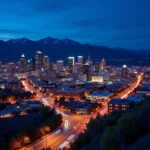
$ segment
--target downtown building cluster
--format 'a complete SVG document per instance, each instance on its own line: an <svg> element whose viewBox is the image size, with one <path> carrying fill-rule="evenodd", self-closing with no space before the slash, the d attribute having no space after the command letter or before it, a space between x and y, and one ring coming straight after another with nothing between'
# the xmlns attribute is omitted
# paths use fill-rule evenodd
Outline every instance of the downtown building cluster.
<svg viewBox="0 0 150 150"><path fill-rule="evenodd" d="M106 101L112 99L115 94L121 91L121 90L130 86L130 83L135 82L137 75L141 72L145 73L143 82L145 83L141 88L137 90L136 98L140 95L149 95L148 85L150 84L146 84L149 78L149 67L144 68L139 66L133 66L127 67L127 65L123 65L117 64L120 66L108 66L104 58L98 61L93 59L89 57L87 59L82 56L75 57L71 56L63 59L59 59L54 62L52 62L49 56L45 55L40 51L36 51L34 57L30 59L26 58L25 54L22 54L20 58L18 63L10 62L6 64L0 63L0 88L4 88L8 87L15 88L20 87L19 82L20 79L26 79L37 89L42 92L46 92L47 94L57 98L64 97L69 100L70 96L76 100L81 100L83 97L91 101ZM120 101L114 99L113 103L118 103L117 106L122 105ZM124 109L126 108L118 107L117 108Z"/></svg>

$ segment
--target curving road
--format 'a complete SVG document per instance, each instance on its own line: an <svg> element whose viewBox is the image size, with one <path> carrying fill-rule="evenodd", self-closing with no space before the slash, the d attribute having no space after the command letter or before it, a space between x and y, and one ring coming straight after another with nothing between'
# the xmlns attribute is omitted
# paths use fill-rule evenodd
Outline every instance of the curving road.
<svg viewBox="0 0 150 150"><path fill-rule="evenodd" d="M84 130L86 123L88 123L91 116L92 115L84 115L84 120L82 115L75 115L69 112L67 112L60 108L56 105L54 103L54 99L49 97L45 97L44 95L40 93L30 85L29 85L27 81L22 81L22 83L27 91L36 92L37 94L36 99L40 99L43 103L43 104L47 106L47 105L55 108L57 112L62 114L64 122L63 126L59 128L54 132L52 133L47 137L43 139L41 139L36 142L28 147L27 150L41 150L42 148L50 146L52 150L56 150L58 148L62 148L66 146L77 137L79 133L80 133Z"/></svg>

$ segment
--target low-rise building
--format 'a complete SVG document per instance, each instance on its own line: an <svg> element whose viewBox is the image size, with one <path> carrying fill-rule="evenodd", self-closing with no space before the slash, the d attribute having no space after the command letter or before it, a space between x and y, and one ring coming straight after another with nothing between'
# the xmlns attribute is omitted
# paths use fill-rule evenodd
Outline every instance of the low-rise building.
<svg viewBox="0 0 150 150"><path fill-rule="evenodd" d="M93 92L93 93L86 96L87 99L92 100L107 100L114 94L112 93L100 91L95 91L97 92Z"/></svg>
<svg viewBox="0 0 150 150"><path fill-rule="evenodd" d="M32 104L28 104L29 109L33 110L34 109L41 109L42 108L42 104L38 103L34 103Z"/></svg>
<svg viewBox="0 0 150 150"><path fill-rule="evenodd" d="M109 100L108 107L108 112L110 113L114 111L123 111L128 110L133 106L133 102L129 100L121 99L114 99L110 101Z"/></svg>
<svg viewBox="0 0 150 150"><path fill-rule="evenodd" d="M67 101L66 104L67 108L72 112L78 114L82 114L87 115L85 114L90 114L91 112L92 103L90 102L73 102Z"/></svg>
<svg viewBox="0 0 150 150"><path fill-rule="evenodd" d="M61 97L70 98L71 97L75 99L81 99L79 98L84 96L84 89L79 89L65 88L67 89L64 88L60 90L56 90L56 93L55 91L54 96L58 98Z"/></svg>

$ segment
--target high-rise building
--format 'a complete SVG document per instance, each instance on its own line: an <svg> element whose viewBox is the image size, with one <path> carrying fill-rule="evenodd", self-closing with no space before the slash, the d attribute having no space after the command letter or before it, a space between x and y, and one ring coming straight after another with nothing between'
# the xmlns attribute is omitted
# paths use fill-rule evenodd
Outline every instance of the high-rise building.
<svg viewBox="0 0 150 150"><path fill-rule="evenodd" d="M87 65L92 65L92 62L89 55L88 58L86 62Z"/></svg>
<svg viewBox="0 0 150 150"><path fill-rule="evenodd" d="M29 59L27 62L27 70L30 71L34 71L35 69L35 59L31 58L33 59Z"/></svg>
<svg viewBox="0 0 150 150"><path fill-rule="evenodd" d="M36 51L35 65L35 67L36 71L40 71L42 68L42 52L40 51Z"/></svg>
<svg viewBox="0 0 150 150"><path fill-rule="evenodd" d="M101 68L100 66L101 70L106 70L106 62L104 58L103 58L101 62L101 66L100 64Z"/></svg>
<svg viewBox="0 0 150 150"><path fill-rule="evenodd" d="M92 65L84 64L81 69L82 74L86 74L87 76L87 80L91 80L92 70Z"/></svg>
<svg viewBox="0 0 150 150"><path fill-rule="evenodd" d="M106 70L101 70L98 74L98 76L102 76L103 77L103 81L104 83L108 83L110 80L110 75L108 71Z"/></svg>
<svg viewBox="0 0 150 150"><path fill-rule="evenodd" d="M14 72L15 70L15 66L14 62L9 62L7 65L7 72Z"/></svg>
<svg viewBox="0 0 150 150"><path fill-rule="evenodd" d="M2 72L2 62L0 62L0 72Z"/></svg>
<svg viewBox="0 0 150 150"><path fill-rule="evenodd" d="M81 67L82 67L81 63L75 63L75 65L73 67L73 73L77 75L80 75L81 73Z"/></svg>
<svg viewBox="0 0 150 150"><path fill-rule="evenodd" d="M83 56L78 56L78 64L79 62L82 66L83 62Z"/></svg>
<svg viewBox="0 0 150 150"><path fill-rule="evenodd" d="M98 62L96 62L95 67L95 71L98 72L99 72L100 68L100 63Z"/></svg>
<svg viewBox="0 0 150 150"><path fill-rule="evenodd" d="M123 65L121 74L123 78L128 78L129 71L127 66L125 65Z"/></svg>
<svg viewBox="0 0 150 150"><path fill-rule="evenodd" d="M74 64L74 57L68 57L68 66L70 71L72 72L72 71Z"/></svg>
<svg viewBox="0 0 150 150"><path fill-rule="evenodd" d="M57 66L57 72L60 72L64 70L64 64L63 60L58 60L56 64Z"/></svg>
<svg viewBox="0 0 150 150"><path fill-rule="evenodd" d="M22 72L26 72L27 66L26 58L24 54L22 54L20 58L19 67L19 71Z"/></svg>
<svg viewBox="0 0 150 150"><path fill-rule="evenodd" d="M56 70L48 70L48 77L54 79L57 77Z"/></svg>
<svg viewBox="0 0 150 150"><path fill-rule="evenodd" d="M49 70L50 66L50 60L48 56L44 56L43 59L43 66L44 70Z"/></svg>

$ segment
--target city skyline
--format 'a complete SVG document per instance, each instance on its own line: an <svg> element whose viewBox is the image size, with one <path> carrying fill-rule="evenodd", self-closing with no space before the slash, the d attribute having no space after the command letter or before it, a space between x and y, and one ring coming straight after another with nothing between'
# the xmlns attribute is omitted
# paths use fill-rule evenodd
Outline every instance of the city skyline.
<svg viewBox="0 0 150 150"><path fill-rule="evenodd" d="M75 0L70 1L66 0L61 1L59 0L56 1L52 0L41 0L33 1L25 0L21 1L17 0L11 2L8 0L2 0L0 3L1 14L0 17L1 21L0 28L0 36L2 40L14 39L22 37L26 37L35 40L50 36L51 37L64 39L65 38L70 38L74 40L78 41L82 43L87 43L106 46L111 47L120 47L132 49L150 49L150 39L149 35L150 29L149 9L150 3L148 0L136 0L120 2L119 0L112 1L108 0L104 1L100 1L96 0L92 1L88 0L78 1L80 0L74 1Z"/></svg>
<svg viewBox="0 0 150 150"><path fill-rule="evenodd" d="M0 150L146 150L150 149L150 78L150 0L44 0L0 0L0 85Z"/></svg>

